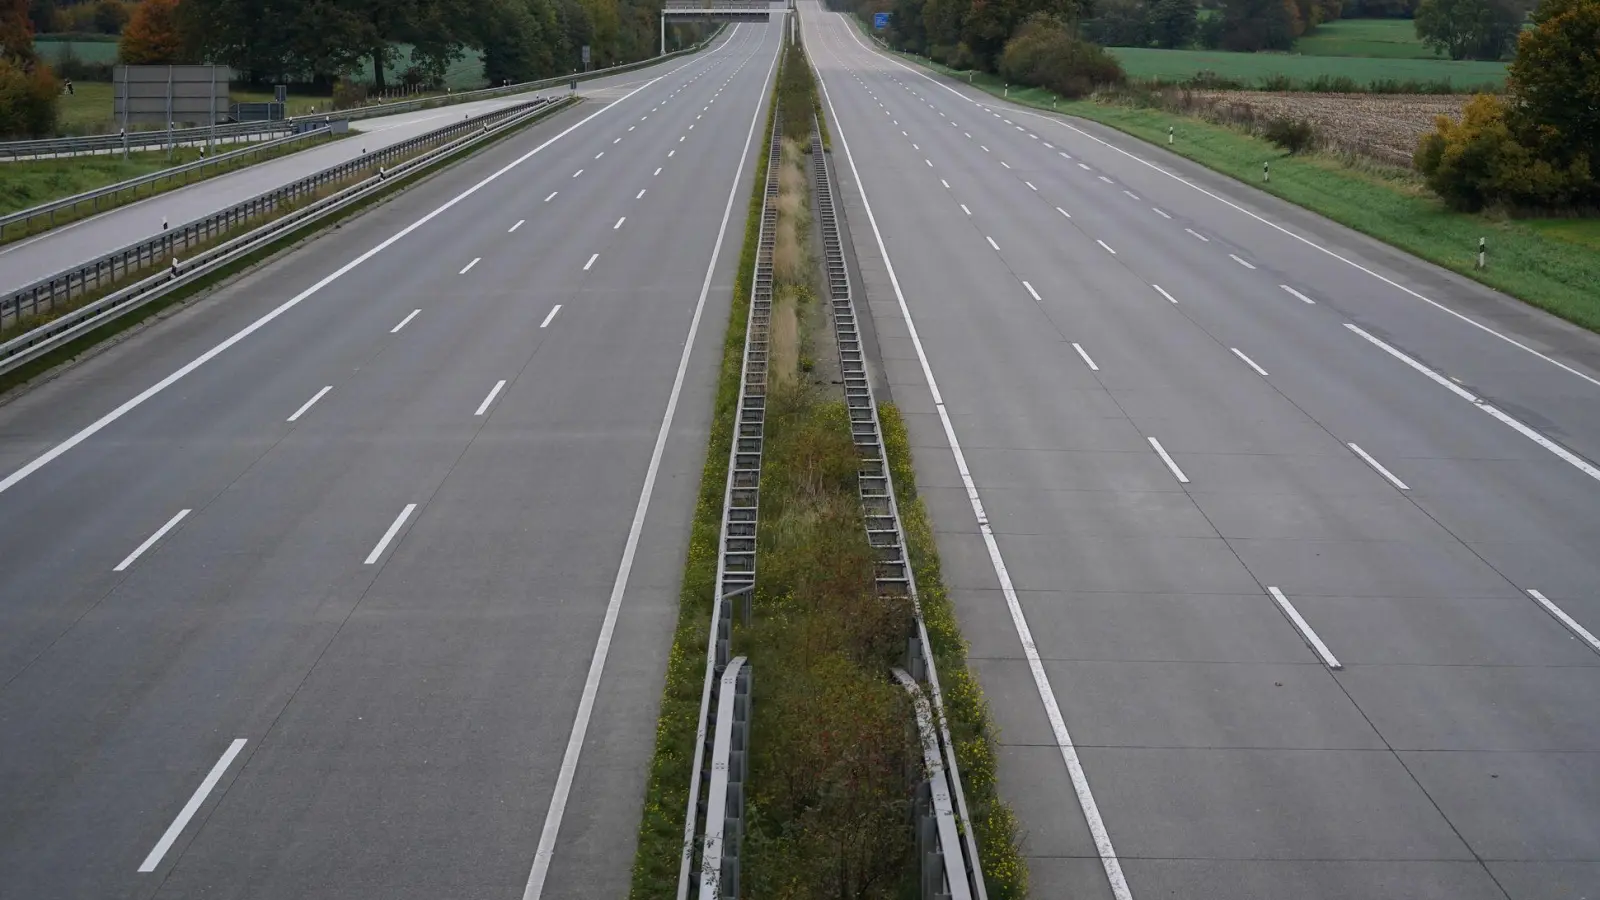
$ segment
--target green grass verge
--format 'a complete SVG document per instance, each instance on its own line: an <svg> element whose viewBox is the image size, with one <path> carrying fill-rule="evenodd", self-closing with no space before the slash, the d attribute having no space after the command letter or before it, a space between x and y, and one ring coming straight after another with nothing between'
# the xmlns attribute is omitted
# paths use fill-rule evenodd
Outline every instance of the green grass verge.
<svg viewBox="0 0 1600 900"><path fill-rule="evenodd" d="M1028 872L1017 842L1019 827L1013 811L998 797L995 733L981 689L967 665L967 646L961 635L952 604L944 584L929 516L917 489L908 436L897 406L881 403L879 415L898 508L917 585L924 622L932 644L948 719L989 895L994 900L1019 900L1027 895Z"/></svg>
<svg viewBox="0 0 1600 900"><path fill-rule="evenodd" d="M200 147L179 147L170 155L161 151L131 154L126 161L119 156L86 156L7 163L4 172L7 177L0 184L0 215L25 209L194 161L201 157ZM331 137L305 139L188 175L188 181L173 179L100 198L98 205L80 204L79 208L59 210L52 219L39 219L25 232L20 225L8 226L0 240L1 246L82 218L253 165L314 147L341 138Z"/></svg>
<svg viewBox="0 0 1600 900"><path fill-rule="evenodd" d="M761 205L767 173L766 140L754 145L755 162L746 214L746 227L724 340L712 420L679 598L679 614L668 664L632 874L630 898L646 900L675 896L705 663L712 598L714 594L723 499L741 374L744 341L761 218ZM772 123L770 109L762 135L770 135Z"/></svg>
<svg viewBox="0 0 1600 900"><path fill-rule="evenodd" d="M116 132L120 126L114 113L115 87L109 82L75 81L73 94L63 94L59 97L57 130L60 135L78 135ZM309 114L313 108L323 112L330 108L331 99L328 95L290 94L287 103L290 116ZM273 99L269 92L230 90L229 95L232 102L264 102ZM137 130L148 130L153 127L149 123L133 126Z"/></svg>
<svg viewBox="0 0 1600 900"><path fill-rule="evenodd" d="M1295 41L1294 52L1301 55L1331 57L1358 57L1384 59L1414 59L1437 60L1438 56L1416 36L1413 19L1342 19L1318 25L1314 30Z"/></svg>
<svg viewBox="0 0 1600 900"><path fill-rule="evenodd" d="M469 149L452 156L441 164L390 179L382 189L316 221L293 229L259 248L206 275L119 317L35 360L0 376L0 393L10 390L177 305L187 301L226 280L308 238L391 198L400 191L480 153L531 125L536 124L565 107L558 107L544 116L491 137ZM116 288L77 299L71 307L58 311L62 315ZM237 229L212 240L207 247L236 236L241 232ZM10 339L18 331L15 325L0 336L0 340ZM240 228L255 227L271 219L263 219ZM278 215L286 214L296 207L284 207ZM49 319L41 318L35 321L41 324Z"/></svg>
<svg viewBox="0 0 1600 900"><path fill-rule="evenodd" d="M1061 101L1053 108L1053 94L1037 88L1011 88L1008 99L1019 104L1066 113L1099 122L1164 148L1168 127L1175 127L1178 139L1171 151L1417 256L1520 299L1591 330L1600 331L1600 255L1593 251L1600 227L1598 220L1515 220L1449 211L1409 173L1354 166L1341 159L1322 155L1291 156L1265 140L1226 127L1165 112L1085 101ZM978 72L970 83L998 97L1005 91L998 77ZM968 73L954 71L923 58L901 53L902 57L937 72L967 81ZM1486 271L1475 269L1478 238L1488 238L1491 263ZM1261 162L1272 162L1272 182L1260 183Z"/></svg>
<svg viewBox="0 0 1600 900"><path fill-rule="evenodd" d="M1381 80L1430 82L1449 81L1457 90L1481 86L1488 90L1497 90L1505 83L1506 63L1440 59L1366 58L1260 53L1237 53L1221 51L1113 47L1108 49L1121 63L1130 78L1178 81L1208 70L1224 78L1255 84L1272 77L1284 77L1300 83L1321 77L1347 77L1360 84Z"/></svg>

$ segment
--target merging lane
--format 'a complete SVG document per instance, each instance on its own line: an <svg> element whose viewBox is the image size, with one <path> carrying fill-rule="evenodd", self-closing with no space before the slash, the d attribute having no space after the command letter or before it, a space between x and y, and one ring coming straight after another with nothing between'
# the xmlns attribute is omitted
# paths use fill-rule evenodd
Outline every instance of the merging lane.
<svg viewBox="0 0 1600 900"><path fill-rule="evenodd" d="M832 119L836 167L879 336L881 368L906 417L948 578L979 677L1000 726L1002 792L1021 815L1037 897L1552 898L1577 896L1600 881L1600 564L1589 549L1600 536L1600 340L1119 135L1009 105L927 74L869 46L846 19L804 2L801 21Z"/></svg>
<svg viewBox="0 0 1600 900"><path fill-rule="evenodd" d="M625 894L654 726L707 425L750 173L747 163L776 59L781 25L740 25L714 49L495 145L0 408L0 539L11 542L0 598L0 895L21 897L613 897Z"/></svg>

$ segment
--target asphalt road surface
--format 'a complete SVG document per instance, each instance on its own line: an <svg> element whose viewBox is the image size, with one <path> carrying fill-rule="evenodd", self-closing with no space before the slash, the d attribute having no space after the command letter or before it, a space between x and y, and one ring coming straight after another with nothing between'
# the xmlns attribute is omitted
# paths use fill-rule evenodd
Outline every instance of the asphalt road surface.
<svg viewBox="0 0 1600 900"><path fill-rule="evenodd" d="M625 895L732 282L742 237L756 143L781 28L743 24L715 49L639 75L610 102L589 101L498 144L0 407L0 896L8 898L615 898Z"/></svg>
<svg viewBox="0 0 1600 900"><path fill-rule="evenodd" d="M907 419L944 566L978 674L1001 730L1001 790L1022 818L1035 898L1573 900L1600 889L1600 556L1600 340L1143 143L1085 123L1018 109L877 52L848 21L807 0L800 11L808 48L823 77L842 191L878 334L882 370Z"/></svg>
<svg viewBox="0 0 1600 900"><path fill-rule="evenodd" d="M554 98L567 95L567 87L544 90L352 122L350 137L254 165L63 226L32 238L0 247L0 291L19 288L161 231L164 222L172 226L181 225L329 167L462 120L543 95ZM682 64L690 57L680 57L654 66L580 83L580 94L604 96L626 91ZM731 25L713 47L724 45L732 30Z"/></svg>

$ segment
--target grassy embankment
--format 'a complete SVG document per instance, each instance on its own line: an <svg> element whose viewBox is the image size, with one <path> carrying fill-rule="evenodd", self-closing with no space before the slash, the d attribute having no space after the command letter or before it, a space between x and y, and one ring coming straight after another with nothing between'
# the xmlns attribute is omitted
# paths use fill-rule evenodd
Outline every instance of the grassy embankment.
<svg viewBox="0 0 1600 900"><path fill-rule="evenodd" d="M1593 330L1600 330L1600 221L1593 219L1526 220L1451 211L1430 194L1413 173L1386 170L1323 154L1291 155L1263 139L1230 128L1161 111L1087 101L1058 101L1050 92L1035 88L1010 88L1011 102L1088 118L1165 148L1168 127L1178 132L1171 151L1415 255ZM971 84L999 97L1007 92L1000 78L979 73L971 76ZM967 81L970 73L954 71L919 56L898 54L937 72ZM1486 270L1475 269L1478 238L1488 238L1491 262ZM1260 183L1262 161L1272 162L1272 182Z"/></svg>

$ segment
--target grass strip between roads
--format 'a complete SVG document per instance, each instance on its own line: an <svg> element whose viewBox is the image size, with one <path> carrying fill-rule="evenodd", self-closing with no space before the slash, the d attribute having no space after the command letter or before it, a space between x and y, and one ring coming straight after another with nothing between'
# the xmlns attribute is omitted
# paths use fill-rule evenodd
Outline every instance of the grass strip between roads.
<svg viewBox="0 0 1600 900"><path fill-rule="evenodd" d="M1265 140L1227 127L1158 110L1086 101L1058 101L1051 92L1036 88L1007 87L998 76L976 72L969 81L975 87L1018 104L1093 120L1158 146L1454 272L1511 295L1590 330L1600 331L1600 221L1592 219L1522 220L1452 211L1425 189L1416 174L1317 153L1293 156ZM909 53L896 54L920 66L962 81L970 75ZM1484 271L1475 268L1479 237L1488 239L1489 265ZM1271 183L1261 183L1262 163L1271 161ZM1176 129L1176 143L1166 145L1168 127Z"/></svg>
<svg viewBox="0 0 1600 900"><path fill-rule="evenodd" d="M477 144L449 156L444 160L387 180L382 188L351 204L304 225L290 229L267 244L156 299L126 313L33 361L0 375L0 393L6 392L177 305L181 304L306 239L328 229L378 203L387 201L400 191L472 157L529 126L543 121L568 105L563 103L547 108L544 113L520 125L500 131ZM283 204L269 216L240 225L188 250L190 257L276 219L373 174L369 171L355 173L348 179L325 186L314 195L292 204ZM107 295L126 285L114 285L80 297L47 315L25 316L0 332L2 342ZM148 267L135 274L146 278L154 269ZM413 154L391 162L387 168L411 158Z"/></svg>
<svg viewBox="0 0 1600 900"><path fill-rule="evenodd" d="M895 898L916 896L917 873L910 774L922 766L909 696L891 679L891 668L902 664L915 619L910 597L880 598L858 490L859 459L838 380L835 348L828 309L815 290L821 269L808 244L811 228L806 136L817 98L810 68L800 50L789 50L773 92L785 124L774 239L774 289L758 538L757 587L751 624L734 623L733 653L751 659L754 689L741 878L743 895L765 898ZM723 502L767 170L764 151L754 173L744 245L724 345L714 415L691 536L633 873L632 898L671 898L676 888L717 564ZM927 516L916 496L908 445L897 413L886 407L883 424L901 509L981 848L991 897L1007 900L1024 896L1026 877L1016 846L1015 818L996 797L992 731L942 584Z"/></svg>

